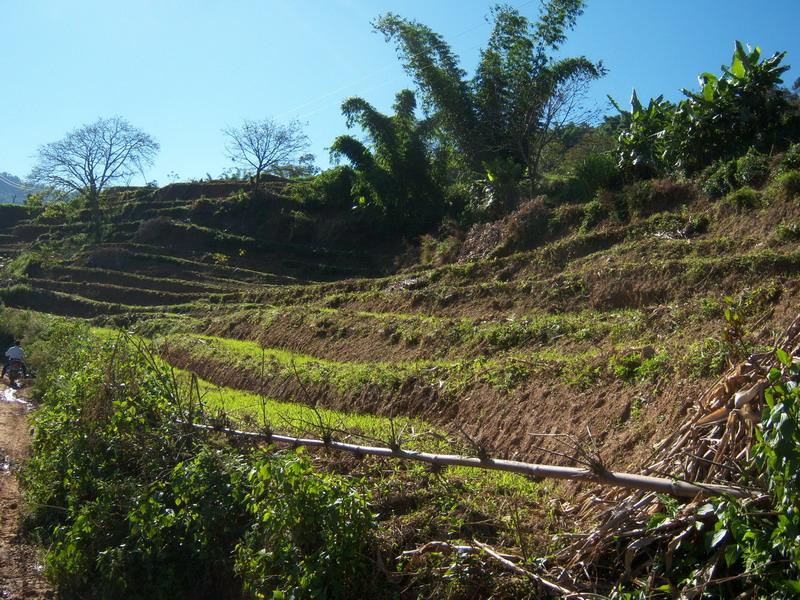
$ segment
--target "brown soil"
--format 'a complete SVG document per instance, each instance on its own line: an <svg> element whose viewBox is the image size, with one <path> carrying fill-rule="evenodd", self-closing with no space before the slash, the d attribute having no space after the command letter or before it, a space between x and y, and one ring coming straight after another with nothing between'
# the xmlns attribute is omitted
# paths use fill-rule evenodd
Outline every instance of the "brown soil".
<svg viewBox="0 0 800 600"><path fill-rule="evenodd" d="M23 501L16 476L14 472L25 459L30 445L29 428L26 414L29 406L15 400L7 395L7 387L0 385L0 597L4 600L55 598L55 594L44 579L41 564L36 547L26 542L22 533L22 525Z"/></svg>

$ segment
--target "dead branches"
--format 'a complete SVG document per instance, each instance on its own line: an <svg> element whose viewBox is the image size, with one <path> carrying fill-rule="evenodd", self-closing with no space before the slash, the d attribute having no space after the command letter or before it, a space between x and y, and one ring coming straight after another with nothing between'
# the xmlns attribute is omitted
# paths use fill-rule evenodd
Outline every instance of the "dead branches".
<svg viewBox="0 0 800 600"><path fill-rule="evenodd" d="M656 445L644 473L694 482L694 486L710 490L728 486L742 490L739 483L748 472L758 487L758 474L751 471L751 452L764 403L764 395L771 369L785 370L773 352L752 355L745 361L733 367L713 386L699 397L683 425ZM610 490L599 496L585 495L574 512L583 520L597 523L593 531L567 545L557 556L568 568L585 570L600 563L603 557L619 556L622 543L622 562L618 565L628 580L638 576L637 570L645 568L656 547L663 553L666 569L670 568L673 554L681 543L697 532L700 497L687 505L667 507L667 500L653 489L641 488L633 494ZM798 316L783 335L777 347L792 357L800 355L800 316ZM699 590L713 580L717 559L711 560L701 572ZM754 489L745 504L762 503L769 498L765 491ZM662 523L653 528L652 519L656 513L669 514ZM686 597L697 596L696 590L686 589Z"/></svg>

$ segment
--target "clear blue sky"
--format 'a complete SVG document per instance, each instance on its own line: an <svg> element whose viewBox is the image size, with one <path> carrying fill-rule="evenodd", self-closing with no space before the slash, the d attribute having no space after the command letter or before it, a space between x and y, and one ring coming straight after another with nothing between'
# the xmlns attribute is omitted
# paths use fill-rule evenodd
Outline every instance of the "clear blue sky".
<svg viewBox="0 0 800 600"><path fill-rule="evenodd" d="M121 115L162 143L159 157L146 176L166 185L168 173L175 172L183 179L217 175L232 164L224 157L222 128L248 118L300 119L306 126L319 165L327 165L327 147L346 127L338 107L346 96L359 95L388 112L395 92L409 84L396 59L395 50L370 28L370 20L389 10L428 24L448 40L470 73L491 26L484 20L494 2L483 0L304 0L0 0L0 169L23 177L30 171L37 146L63 137L70 129L103 116ZM765 53L788 50L787 63L798 65L786 77L787 85L800 76L799 0L591 0L563 52L604 60L610 74L592 88L592 97L599 107L607 108L606 93L626 103L634 86L644 98L662 93L677 100L680 87L695 87L698 72L716 71L730 59L734 39L761 46ZM531 18L538 14L539 0L509 0Z"/></svg>

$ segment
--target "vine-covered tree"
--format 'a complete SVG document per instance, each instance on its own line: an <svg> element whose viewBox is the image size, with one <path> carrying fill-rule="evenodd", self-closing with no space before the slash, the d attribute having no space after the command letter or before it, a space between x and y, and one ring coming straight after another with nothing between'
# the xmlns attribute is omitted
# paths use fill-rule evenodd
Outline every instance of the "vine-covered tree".
<svg viewBox="0 0 800 600"><path fill-rule="evenodd" d="M95 230L95 235L99 235L102 218L100 204L101 195L112 183L130 178L133 174L141 173L146 165L151 165L160 145L149 135L134 127L122 117L100 118L95 122L71 131L61 140L41 146L38 150L36 163L29 177L33 183L65 193L78 193L84 197L91 212Z"/></svg>
<svg viewBox="0 0 800 600"><path fill-rule="evenodd" d="M449 46L441 36L422 24L404 19L392 13L384 15L374 23L375 28L396 44L402 63L422 92L427 107L435 112L441 126L463 155L466 168L512 190L519 180L526 177L532 190L537 181L542 153L556 139L559 129L568 122L578 120L587 84L605 73L602 64L580 57L555 60L551 54L559 49L583 8L584 0L550 0L544 3L538 21L533 22L511 7L498 5L493 11L494 26L487 45L483 51L474 77L468 78ZM506 204L514 201L508 194L504 194Z"/></svg>
<svg viewBox="0 0 800 600"><path fill-rule="evenodd" d="M240 127L229 127L222 130L227 139L226 153L235 164L254 173L253 186L257 193L262 173L269 173L294 164L310 143L299 122L295 121L286 124L282 124L270 119L264 119L260 121L245 120Z"/></svg>
<svg viewBox="0 0 800 600"><path fill-rule="evenodd" d="M432 119L418 119L415 114L416 100L411 90L403 90L396 95L393 116L382 114L362 98L354 97L345 100L341 108L349 127L359 125L370 139L370 148L351 135L340 135L330 147L333 158L347 158L360 178L355 194L357 203L379 208L392 221L412 232L417 232L436 223L442 215L442 191L434 179L430 141L435 127Z"/></svg>

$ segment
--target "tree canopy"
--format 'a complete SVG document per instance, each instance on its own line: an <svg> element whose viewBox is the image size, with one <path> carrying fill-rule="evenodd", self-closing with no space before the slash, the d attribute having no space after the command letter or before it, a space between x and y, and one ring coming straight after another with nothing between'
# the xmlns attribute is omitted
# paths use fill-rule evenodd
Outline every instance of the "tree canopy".
<svg viewBox="0 0 800 600"><path fill-rule="evenodd" d="M534 186L539 174L539 164L543 151L555 138L555 134L566 122L575 120L586 84L605 73L602 65L583 57L556 59L551 55L558 50L583 10L583 0L550 0L544 4L538 21L533 22L513 8L500 5L493 9L493 29L473 77L468 77L445 40L425 25L388 13L374 23L375 28L396 45L400 59L422 93L425 107L436 115L441 127L462 154L466 168L495 182L505 181L513 185L524 177Z"/></svg>
<svg viewBox="0 0 800 600"><path fill-rule="evenodd" d="M99 199L103 191L113 183L126 180L138 173L142 173L145 166L151 165L159 149L159 144L148 134L132 126L127 120L119 116L110 118L101 118L94 122L69 132L63 139L39 147L35 165L29 177L33 183L65 193L78 193L86 199L97 227L101 219Z"/></svg>
<svg viewBox="0 0 800 600"><path fill-rule="evenodd" d="M229 127L222 130L227 139L226 153L234 163L246 169L252 169L255 175L253 183L257 191L262 173L269 173L294 164L308 145L308 139L298 121L282 124L271 119L264 119L259 121L245 120L240 127Z"/></svg>

